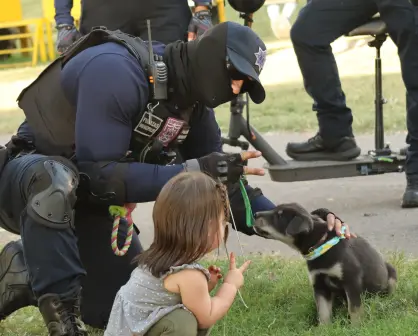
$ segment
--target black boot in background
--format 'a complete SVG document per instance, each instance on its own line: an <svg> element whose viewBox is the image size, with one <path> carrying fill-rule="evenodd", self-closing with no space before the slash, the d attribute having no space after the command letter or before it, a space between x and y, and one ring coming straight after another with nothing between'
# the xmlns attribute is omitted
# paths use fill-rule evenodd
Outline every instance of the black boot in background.
<svg viewBox="0 0 418 336"><path fill-rule="evenodd" d="M361 150L357 145L354 137L344 137L337 139L329 139L326 141L318 134L304 142L297 143L293 142L287 143L286 152L289 157L297 161L321 161L325 160L338 161L348 161L356 158L361 154Z"/></svg>
<svg viewBox="0 0 418 336"><path fill-rule="evenodd" d="M407 180L407 184L405 192L403 196L402 204L402 208L414 208L418 207L418 175L408 175L406 176Z"/></svg>

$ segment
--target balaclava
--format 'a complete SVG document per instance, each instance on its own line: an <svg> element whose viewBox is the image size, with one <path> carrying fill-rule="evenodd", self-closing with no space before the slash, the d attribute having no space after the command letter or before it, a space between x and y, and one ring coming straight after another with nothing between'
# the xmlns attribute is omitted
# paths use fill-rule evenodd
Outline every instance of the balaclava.
<svg viewBox="0 0 418 336"><path fill-rule="evenodd" d="M253 102L259 104L265 100L265 91L259 80L259 75L265 63L267 51L265 45L255 32L249 28L234 22L224 22L210 29L195 41L187 42L178 41L167 45L164 54L164 60L168 66L169 80L169 99L182 108L191 107L196 101L213 108L232 100L234 96L231 86L231 79L244 79L244 84L241 92L248 92Z"/></svg>

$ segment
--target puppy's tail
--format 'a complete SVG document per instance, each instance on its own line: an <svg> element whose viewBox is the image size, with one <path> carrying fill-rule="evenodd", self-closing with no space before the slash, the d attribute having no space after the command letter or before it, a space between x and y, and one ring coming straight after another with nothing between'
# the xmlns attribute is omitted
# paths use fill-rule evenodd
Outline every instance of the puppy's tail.
<svg viewBox="0 0 418 336"><path fill-rule="evenodd" d="M387 290L388 294L392 294L395 291L397 283L397 273L394 267L388 263L385 263L388 271L388 286Z"/></svg>

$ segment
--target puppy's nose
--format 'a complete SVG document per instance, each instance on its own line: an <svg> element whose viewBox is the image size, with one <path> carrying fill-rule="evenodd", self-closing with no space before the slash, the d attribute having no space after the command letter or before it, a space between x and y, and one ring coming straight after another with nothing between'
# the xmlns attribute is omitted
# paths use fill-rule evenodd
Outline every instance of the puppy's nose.
<svg viewBox="0 0 418 336"><path fill-rule="evenodd" d="M258 212L253 215L254 217L254 219L256 219L260 217Z"/></svg>

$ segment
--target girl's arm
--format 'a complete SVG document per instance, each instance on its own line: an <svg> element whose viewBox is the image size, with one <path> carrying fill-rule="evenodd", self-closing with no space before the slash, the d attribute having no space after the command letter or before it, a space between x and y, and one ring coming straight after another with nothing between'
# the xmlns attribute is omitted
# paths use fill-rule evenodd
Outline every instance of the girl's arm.
<svg viewBox="0 0 418 336"><path fill-rule="evenodd" d="M176 281L179 289L183 304L193 313L196 318L201 329L207 329L214 325L219 320L225 316L233 303L238 289L234 285L224 282L213 298L209 294L208 281L204 274L198 270L185 270L178 273Z"/></svg>

